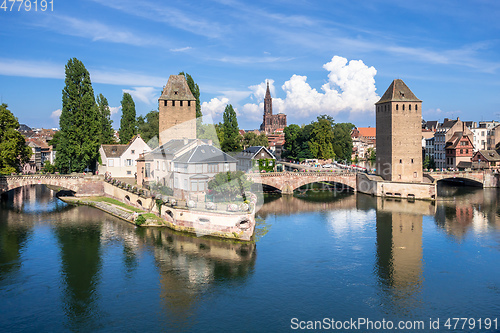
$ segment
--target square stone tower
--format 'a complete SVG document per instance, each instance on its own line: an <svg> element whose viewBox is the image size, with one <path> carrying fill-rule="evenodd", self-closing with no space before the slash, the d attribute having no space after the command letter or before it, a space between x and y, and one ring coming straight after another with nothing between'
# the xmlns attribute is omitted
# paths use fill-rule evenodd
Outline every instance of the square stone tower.
<svg viewBox="0 0 500 333"><path fill-rule="evenodd" d="M391 84L379 101L375 104L376 108L376 166L377 172L384 180L400 182L422 182L423 177L422 164L422 142L421 123L422 121L421 110L422 101L418 99L401 79L396 79Z"/></svg>
<svg viewBox="0 0 500 333"><path fill-rule="evenodd" d="M184 75L171 75L159 99L159 144L162 145L172 139L196 139L196 100L191 92Z"/></svg>

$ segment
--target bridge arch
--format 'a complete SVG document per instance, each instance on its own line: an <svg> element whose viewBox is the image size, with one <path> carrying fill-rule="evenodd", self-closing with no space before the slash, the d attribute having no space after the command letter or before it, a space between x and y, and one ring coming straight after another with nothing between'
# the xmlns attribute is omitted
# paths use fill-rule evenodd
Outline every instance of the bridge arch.
<svg viewBox="0 0 500 333"><path fill-rule="evenodd" d="M68 190L74 193L90 194L101 193L102 191L102 187L101 180L96 176L86 176L78 174L68 175L40 175L36 174L34 175L4 176L0 176L0 193L4 193L13 189L28 185L49 185L64 190Z"/></svg>
<svg viewBox="0 0 500 333"><path fill-rule="evenodd" d="M473 178L465 177L444 177L446 178L437 179L436 181L438 184L447 182L450 183L462 184L462 185L478 187L482 187L484 186L483 182Z"/></svg>

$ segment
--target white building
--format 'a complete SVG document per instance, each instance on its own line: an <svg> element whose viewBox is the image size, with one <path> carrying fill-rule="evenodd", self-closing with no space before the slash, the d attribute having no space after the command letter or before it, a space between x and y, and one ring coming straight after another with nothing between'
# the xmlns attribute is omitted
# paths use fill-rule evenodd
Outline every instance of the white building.
<svg viewBox="0 0 500 333"><path fill-rule="evenodd" d="M490 131L485 127L482 128L480 127L476 128L471 128L471 132L472 131L474 135L473 140L474 152L476 152L479 150L486 150L487 148L488 132Z"/></svg>
<svg viewBox="0 0 500 333"><path fill-rule="evenodd" d="M99 174L103 174L107 173L114 178L133 178L136 176L137 168L137 160L140 156L140 154L146 153L151 151L151 149L138 134L132 138L129 144L125 145L121 144L109 145L101 145L99 150L101 159L101 163L99 163L98 170Z"/></svg>

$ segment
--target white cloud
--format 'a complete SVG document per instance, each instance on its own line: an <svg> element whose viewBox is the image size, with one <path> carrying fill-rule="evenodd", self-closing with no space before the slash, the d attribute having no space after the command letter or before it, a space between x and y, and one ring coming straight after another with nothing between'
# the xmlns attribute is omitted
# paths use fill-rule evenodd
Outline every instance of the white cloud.
<svg viewBox="0 0 500 333"><path fill-rule="evenodd" d="M376 94L375 77L377 72L375 68L366 66L361 60L347 61L344 57L334 56L331 61L323 65L324 69L328 71L328 80L321 88L321 92L311 87L307 82L307 77L295 74L281 86L286 95L284 99L273 97L273 113L286 113L293 119L299 119L322 114L328 114L334 116L341 112L349 112L353 115L365 112L373 112L375 103L380 97ZM250 119L257 120L262 117L264 99L268 81L272 96L276 96L274 80L268 79L257 85L250 86L251 98L256 103L246 103L241 109L243 115ZM221 104L221 99L215 98L210 101L211 105ZM235 101L225 97L226 103Z"/></svg>
<svg viewBox="0 0 500 333"><path fill-rule="evenodd" d="M129 93L134 99L135 100L139 100L146 104L153 104L158 101L157 100L159 96L160 90L159 88L153 87L133 87L133 89L123 89L122 91L125 93Z"/></svg>
<svg viewBox="0 0 500 333"><path fill-rule="evenodd" d="M201 106L202 112L205 115L209 115L213 118L215 118L223 113L225 108L228 103L229 105L229 99L225 97L220 97L222 98L214 98L212 99L208 102L203 102Z"/></svg>
<svg viewBox="0 0 500 333"><path fill-rule="evenodd" d="M110 115L113 115L119 113L122 107L121 106L121 105L117 107L109 107L110 113Z"/></svg>
<svg viewBox="0 0 500 333"><path fill-rule="evenodd" d="M0 58L0 75L17 76L25 77L44 78L48 78L63 79L65 75L64 64L56 64L47 62L39 61L31 61L12 59Z"/></svg>
<svg viewBox="0 0 500 333"><path fill-rule="evenodd" d="M64 79L65 75L65 62L57 63L34 60L21 60L5 58L0 58L0 75L27 77L38 78L45 78ZM92 83L99 83L117 85L121 86L125 85L134 86L148 86L161 87L166 84L168 78L146 75L123 70L107 70L87 68L91 76ZM155 88L159 91L161 88Z"/></svg>
<svg viewBox="0 0 500 333"><path fill-rule="evenodd" d="M184 47L182 48L178 48L170 49L170 51L175 52L182 52L187 51L192 49L192 47Z"/></svg>
<svg viewBox="0 0 500 333"><path fill-rule="evenodd" d="M50 117L53 119L58 120L61 115L62 111L61 109L58 109L52 112Z"/></svg>
<svg viewBox="0 0 500 333"><path fill-rule="evenodd" d="M31 22L36 26L42 27L46 29L54 31L61 34L91 39L93 41L102 41L132 45L136 46L157 45L165 45L166 41L162 40L150 35L140 35L122 27L115 27L107 25L97 21L82 20L77 18L61 15L51 15L42 20Z"/></svg>

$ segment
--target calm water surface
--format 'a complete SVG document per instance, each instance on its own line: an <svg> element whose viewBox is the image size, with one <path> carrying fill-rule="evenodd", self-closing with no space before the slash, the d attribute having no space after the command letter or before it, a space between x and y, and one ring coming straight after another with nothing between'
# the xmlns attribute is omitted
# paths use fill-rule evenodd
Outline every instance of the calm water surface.
<svg viewBox="0 0 500 333"><path fill-rule="evenodd" d="M424 202L387 201L362 195L334 195L330 193L305 193L290 197L268 197L259 214L256 244L237 244L227 241L192 237L164 229L144 229L135 227L93 208L68 206L54 197L54 193L43 186L31 186L9 192L0 206L0 332L57 332L61 331L98 332L272 332L292 331L292 317L300 322L326 319L345 320L364 318L374 321L424 321L426 327L418 331L452 331L443 326L448 317L500 318L500 240L499 191L495 190L441 188L442 200L435 204ZM429 318L440 319L440 330L430 330Z"/></svg>

